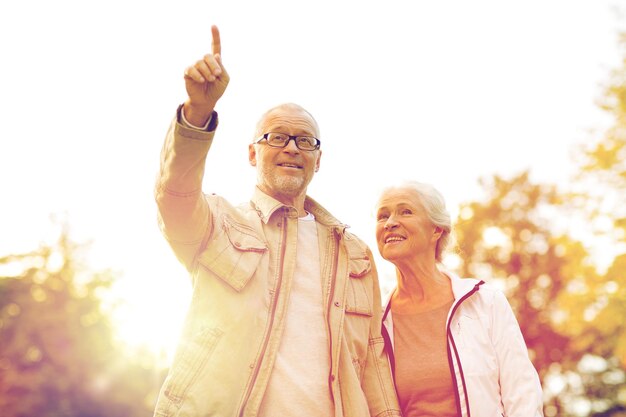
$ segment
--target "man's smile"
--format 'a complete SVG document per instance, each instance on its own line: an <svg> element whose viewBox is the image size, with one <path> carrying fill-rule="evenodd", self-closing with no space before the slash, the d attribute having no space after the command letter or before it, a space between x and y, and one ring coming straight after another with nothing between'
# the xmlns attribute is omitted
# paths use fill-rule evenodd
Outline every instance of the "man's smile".
<svg viewBox="0 0 626 417"><path fill-rule="evenodd" d="M295 163L284 162L282 163L278 163L277 166L285 168L298 169L300 170L303 169L302 165L295 164Z"/></svg>

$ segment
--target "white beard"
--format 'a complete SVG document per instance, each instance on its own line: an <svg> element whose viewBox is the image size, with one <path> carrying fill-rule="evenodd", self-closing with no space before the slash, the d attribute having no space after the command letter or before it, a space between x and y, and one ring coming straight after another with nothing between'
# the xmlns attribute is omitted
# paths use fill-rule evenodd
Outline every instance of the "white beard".
<svg viewBox="0 0 626 417"><path fill-rule="evenodd" d="M277 175L276 172L268 170L264 172L260 171L258 172L259 176L259 183L264 184L270 189L272 189L281 194L292 196L298 196L303 192L306 186L304 177L300 176Z"/></svg>
<svg viewBox="0 0 626 417"><path fill-rule="evenodd" d="M301 177L281 176L274 179L274 182L277 187L283 194L294 195L299 195L303 191L304 187L304 179Z"/></svg>

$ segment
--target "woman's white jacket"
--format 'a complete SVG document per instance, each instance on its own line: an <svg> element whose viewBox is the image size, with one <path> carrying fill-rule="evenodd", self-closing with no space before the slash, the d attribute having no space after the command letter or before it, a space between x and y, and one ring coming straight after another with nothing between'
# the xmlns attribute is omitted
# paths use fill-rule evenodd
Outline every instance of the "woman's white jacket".
<svg viewBox="0 0 626 417"><path fill-rule="evenodd" d="M454 371L452 374L459 415L463 417L543 417L542 391L538 375L529 358L527 348L518 323L506 298L502 292L476 279L466 278L462 279L451 273L445 272L451 281L454 297L454 301L448 315L446 324L448 361ZM383 334L392 370L396 367L393 352L393 325L390 302L386 303L383 319Z"/></svg>

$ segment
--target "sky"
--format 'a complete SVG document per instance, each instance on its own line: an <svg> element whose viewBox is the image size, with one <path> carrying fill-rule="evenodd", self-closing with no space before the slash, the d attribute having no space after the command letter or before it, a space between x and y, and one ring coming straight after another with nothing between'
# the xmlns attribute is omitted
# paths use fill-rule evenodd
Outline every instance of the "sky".
<svg viewBox="0 0 626 417"><path fill-rule="evenodd" d="M454 217L460 203L482 197L478 179L496 174L509 177L528 169L536 181L566 183L573 173L572 150L595 138L610 121L595 105L612 69L619 65L618 32L626 28L618 0L572 0L314 1L67 1L35 0L0 4L0 108L4 129L0 145L0 255L25 252L54 239L59 228L49 218L66 218L75 241L90 242L89 263L96 269L112 268L120 276L113 290L124 302L115 315L121 337L129 343L144 343L171 355L191 292L186 272L176 261L157 228L153 192L162 141L178 105L185 100L183 70L210 51L210 25L220 27L223 62L232 79L217 107L221 121L207 161L204 188L236 202L249 200L257 177L247 161L247 147L259 116L270 106L293 101L309 109L321 126L322 165L308 192L375 249L373 210L378 193L386 185L409 179L431 183L443 193ZM383 280L393 274L392 267L379 259L377 264Z"/></svg>

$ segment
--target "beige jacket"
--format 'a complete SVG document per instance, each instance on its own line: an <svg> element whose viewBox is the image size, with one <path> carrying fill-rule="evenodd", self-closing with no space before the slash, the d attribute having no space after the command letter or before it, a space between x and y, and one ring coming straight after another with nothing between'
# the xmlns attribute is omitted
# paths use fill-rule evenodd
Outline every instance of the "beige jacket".
<svg viewBox="0 0 626 417"><path fill-rule="evenodd" d="M250 202L236 207L219 196L202 194L201 189L205 160L214 135L215 123L205 132L189 129L174 121L168 133L162 153L161 167L156 189L160 227L176 255L189 271L193 281L193 295L179 346L157 402L155 416L257 416L280 343L296 257L297 229L297 211L292 207L287 207L257 189ZM319 240L320 261L331 365L328 371L328 386L335 405L335 417L400 416L381 335L381 302L377 275L369 248L308 196L304 207L315 216ZM295 410L298 414L306 416L306 410Z"/></svg>

